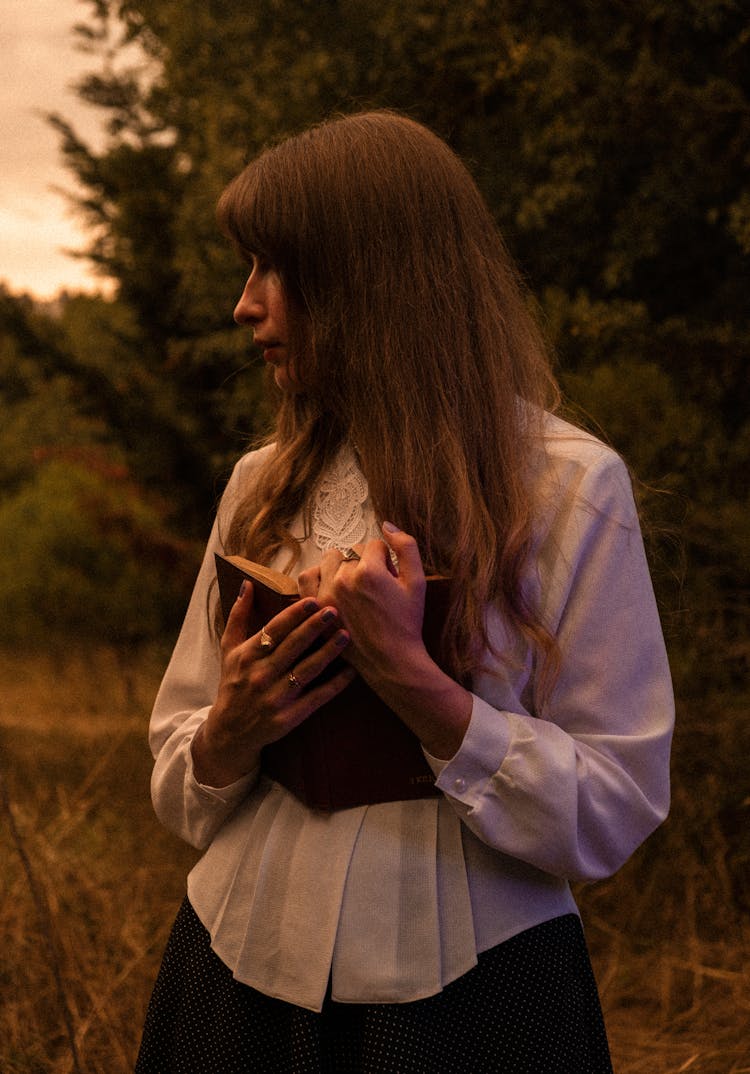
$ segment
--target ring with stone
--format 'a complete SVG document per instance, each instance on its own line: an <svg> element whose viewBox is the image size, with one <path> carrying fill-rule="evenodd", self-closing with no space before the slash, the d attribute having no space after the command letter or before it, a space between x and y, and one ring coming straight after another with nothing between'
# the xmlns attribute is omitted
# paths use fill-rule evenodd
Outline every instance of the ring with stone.
<svg viewBox="0 0 750 1074"><path fill-rule="evenodd" d="M297 678L293 671L288 672L288 681L290 686L295 689L302 690L302 685Z"/></svg>
<svg viewBox="0 0 750 1074"><path fill-rule="evenodd" d="M260 635L260 648L267 651L273 650L275 643L265 626L261 628Z"/></svg>
<svg viewBox="0 0 750 1074"><path fill-rule="evenodd" d="M342 561L348 562L351 561L356 561L361 559L360 555L354 548L350 547L343 550L342 555Z"/></svg>

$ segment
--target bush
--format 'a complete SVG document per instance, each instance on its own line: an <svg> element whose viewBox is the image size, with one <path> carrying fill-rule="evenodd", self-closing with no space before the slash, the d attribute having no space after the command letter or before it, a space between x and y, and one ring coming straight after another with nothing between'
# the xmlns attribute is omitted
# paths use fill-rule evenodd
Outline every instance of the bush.
<svg viewBox="0 0 750 1074"><path fill-rule="evenodd" d="M172 536L165 525L166 507L149 497L129 478L125 468L108 462L96 453L83 449L40 460L33 477L0 505L0 544L4 551L0 567L0 601L6 613L0 622L0 643L32 643L37 638L74 636L121 642L137 642L174 628L184 610L185 595L196 569L197 551L193 546Z"/></svg>

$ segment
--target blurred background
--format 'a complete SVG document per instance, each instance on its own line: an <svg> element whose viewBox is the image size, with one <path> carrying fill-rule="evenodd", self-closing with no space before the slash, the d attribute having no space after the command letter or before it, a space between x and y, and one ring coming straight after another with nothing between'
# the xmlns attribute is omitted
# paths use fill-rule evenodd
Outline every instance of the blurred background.
<svg viewBox="0 0 750 1074"><path fill-rule="evenodd" d="M625 455L635 477L678 694L673 817L615 879L580 892L620 1074L749 1072L750 754L750 525L750 8L745 0L570 0L200 0L6 0L2 107L5 162L0 192L0 608L2 843L9 865L0 874L0 1068L5 1072L130 1070L146 997L191 856L158 829L150 814L145 730L151 698L180 621L217 499L232 463L265 424L259 365L230 317L244 270L215 227L214 207L221 188L264 143L337 112L382 105L404 111L444 135L472 169L530 286L572 411Z"/></svg>

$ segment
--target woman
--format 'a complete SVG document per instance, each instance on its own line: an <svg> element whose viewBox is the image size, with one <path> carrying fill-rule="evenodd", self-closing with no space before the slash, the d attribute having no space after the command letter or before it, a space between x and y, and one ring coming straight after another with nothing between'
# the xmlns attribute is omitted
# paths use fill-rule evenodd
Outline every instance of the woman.
<svg viewBox="0 0 750 1074"><path fill-rule="evenodd" d="M266 151L230 184L219 203L220 221L251 267L234 319L252 330L279 390L276 427L267 444L240 460L224 495L189 610L152 714L153 800L162 823L206 852L192 872L149 1010L138 1071L366 1072L376 1074L495 1071L584 1074L611 1070L601 1011L569 882L612 875L667 814L672 701L667 663L627 472L612 450L553 415L557 396L542 343L490 214L463 165L440 139L407 118L375 112L336 119ZM416 737L436 784L422 798L367 804L326 813L311 808L264 772L263 753L357 677L364 679ZM247 636L254 588L246 586L228 616L219 646L205 612L213 592L215 551L240 553L298 576L301 600ZM451 579L439 667L422 640L425 569Z"/></svg>

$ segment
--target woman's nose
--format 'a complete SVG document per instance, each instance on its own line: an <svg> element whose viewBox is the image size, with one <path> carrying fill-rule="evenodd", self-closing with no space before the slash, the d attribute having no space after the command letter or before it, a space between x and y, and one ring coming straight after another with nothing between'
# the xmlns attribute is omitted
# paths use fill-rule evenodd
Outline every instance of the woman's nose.
<svg viewBox="0 0 750 1074"><path fill-rule="evenodd" d="M234 321L239 324L254 324L262 320L265 313L265 308L263 303L262 294L257 282L251 276L247 281L241 296L235 307L233 315Z"/></svg>

